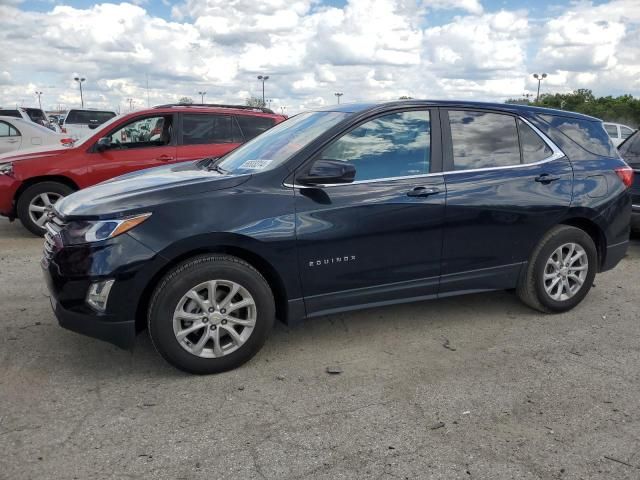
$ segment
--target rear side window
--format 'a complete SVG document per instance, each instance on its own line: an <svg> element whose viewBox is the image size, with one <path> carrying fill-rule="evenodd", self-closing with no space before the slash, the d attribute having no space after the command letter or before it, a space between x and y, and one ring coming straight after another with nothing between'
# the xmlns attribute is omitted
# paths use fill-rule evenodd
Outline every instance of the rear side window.
<svg viewBox="0 0 640 480"><path fill-rule="evenodd" d="M535 133L533 129L522 120L518 119L518 128L520 139L520 144L522 152L522 163L533 163L541 161L551 156L553 152L549 146Z"/></svg>
<svg viewBox="0 0 640 480"><path fill-rule="evenodd" d="M429 111L410 111L381 116L362 124L340 138L323 151L320 158L348 162L356 168L356 181L400 177L425 174L430 171L430 124Z"/></svg>
<svg viewBox="0 0 640 480"><path fill-rule="evenodd" d="M619 150L622 155L627 155L640 156L640 132L635 134L632 138L628 139L625 143L620 146Z"/></svg>
<svg viewBox="0 0 640 480"><path fill-rule="evenodd" d="M253 138L267 130L273 126L275 122L273 118L245 115L239 115L236 117L246 141L247 141Z"/></svg>
<svg viewBox="0 0 640 480"><path fill-rule="evenodd" d="M505 166L520 164L520 152L516 120L513 116L494 113L450 110L449 115L453 148L453 157L455 170L464 170Z"/></svg>
<svg viewBox="0 0 640 480"><path fill-rule="evenodd" d="M34 122L44 122L47 120L46 119L42 110L29 108L26 111L30 119Z"/></svg>
<svg viewBox="0 0 640 480"><path fill-rule="evenodd" d="M543 120L553 127L559 130L566 136L572 140L585 150L593 154L608 157L616 157L616 150L601 122L583 119L551 115L539 115Z"/></svg>
<svg viewBox="0 0 640 480"><path fill-rule="evenodd" d="M0 120L0 137L20 136L20 133L13 127L7 123L5 122L1 122Z"/></svg>
<svg viewBox="0 0 640 480"><path fill-rule="evenodd" d="M631 129L627 127L621 126L620 128L621 138L624 139L628 138L629 136L633 134L634 130Z"/></svg>
<svg viewBox="0 0 640 480"><path fill-rule="evenodd" d="M8 116L18 118L22 118L22 116L18 110L4 109L6 110L0 110L0 116Z"/></svg>
<svg viewBox="0 0 640 480"><path fill-rule="evenodd" d="M242 136L233 116L229 115L205 114L185 114L183 117L183 145L206 144L229 143L242 143Z"/></svg>
<svg viewBox="0 0 640 480"><path fill-rule="evenodd" d="M115 113L106 111L92 111L74 110L70 110L65 120L65 124L97 125L101 125L112 118L116 116Z"/></svg>

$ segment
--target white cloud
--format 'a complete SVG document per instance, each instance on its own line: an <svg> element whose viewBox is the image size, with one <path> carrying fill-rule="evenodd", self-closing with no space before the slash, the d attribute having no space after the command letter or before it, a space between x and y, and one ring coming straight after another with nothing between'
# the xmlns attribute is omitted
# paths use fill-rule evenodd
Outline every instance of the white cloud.
<svg viewBox="0 0 640 480"><path fill-rule="evenodd" d="M44 91L43 100L47 106L79 103L78 85L71 78L75 71L86 77L86 99L89 105L115 108L133 97L138 106L146 105L146 78L150 85L150 103L165 103L206 89L208 101L241 102L250 94L261 95L257 74L268 74L266 91L274 106L288 105L288 112L335 102L334 91L344 92L343 101L384 100L404 96L440 98L502 99L535 90L537 84L531 77L532 70L549 74L542 88L566 92L576 88L594 88L598 94L623 93L640 94L640 11L635 0L616 0L596 6L583 2L544 13L550 16L541 24L534 10L488 10L477 0L349 0L341 7L325 5L319 0L186 0L173 7L170 21L150 14L148 0L136 0L131 3L101 3L85 9L59 5L44 13L26 11L23 3L0 1L0 42L11 47L0 50L0 104L20 102L33 105L35 88ZM448 22L434 26L433 20L448 10L454 17Z"/></svg>

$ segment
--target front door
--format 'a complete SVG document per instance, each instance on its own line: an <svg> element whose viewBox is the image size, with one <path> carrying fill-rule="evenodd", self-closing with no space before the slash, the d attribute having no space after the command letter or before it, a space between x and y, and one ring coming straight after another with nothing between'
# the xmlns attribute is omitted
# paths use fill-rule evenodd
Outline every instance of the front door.
<svg viewBox="0 0 640 480"><path fill-rule="evenodd" d="M93 184L137 170L158 166L177 161L173 127L172 123L173 115L157 115L138 119L117 128L108 134L111 141L110 147L100 151L95 147L91 160L91 180Z"/></svg>
<svg viewBox="0 0 640 480"><path fill-rule="evenodd" d="M546 141L525 121L513 115L484 111L452 109L441 112L444 146L444 175L447 188L447 205L442 264L441 295L456 291L474 291L515 287L521 269L528 259L535 245L545 233L561 219L571 204L573 174L570 162L556 147Z"/></svg>
<svg viewBox="0 0 640 480"><path fill-rule="evenodd" d="M350 163L356 170L354 183L305 187L296 186L296 228L299 264L307 314L311 316L348 309L356 306L389 304L408 298L428 298L437 295L442 243L442 231L446 193L441 168L440 132L437 110L422 109L396 112L376 117L360 124L330 144L314 159L337 160ZM311 167L312 161L297 172L300 177Z"/></svg>

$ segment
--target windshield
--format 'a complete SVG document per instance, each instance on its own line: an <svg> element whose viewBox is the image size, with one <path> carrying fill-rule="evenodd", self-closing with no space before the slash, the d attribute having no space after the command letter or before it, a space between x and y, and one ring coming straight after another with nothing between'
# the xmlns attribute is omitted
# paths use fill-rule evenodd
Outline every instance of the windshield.
<svg viewBox="0 0 640 480"><path fill-rule="evenodd" d="M121 116L116 116L106 122L100 126L99 131L98 129L94 130L90 130L83 136L74 142L74 146L79 146L85 143L93 137L96 133L101 132L105 132L109 129L111 125L117 122L121 119Z"/></svg>
<svg viewBox="0 0 640 480"><path fill-rule="evenodd" d="M94 125L99 125L104 123L117 115L113 112L107 111L81 110L70 110L65 120L65 124Z"/></svg>
<svg viewBox="0 0 640 480"><path fill-rule="evenodd" d="M341 112L309 112L297 115L275 126L231 152L226 157L219 165L222 170L236 174L256 173L260 171L269 170L279 166L330 128L346 118L350 114Z"/></svg>

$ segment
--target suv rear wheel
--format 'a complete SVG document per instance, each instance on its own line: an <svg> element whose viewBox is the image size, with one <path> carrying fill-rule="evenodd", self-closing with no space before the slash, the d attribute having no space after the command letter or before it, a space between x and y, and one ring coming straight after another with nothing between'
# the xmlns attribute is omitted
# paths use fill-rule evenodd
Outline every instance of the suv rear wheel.
<svg viewBox="0 0 640 480"><path fill-rule="evenodd" d="M34 234L42 237L45 233L46 209L52 206L64 197L72 193L73 189L66 185L58 182L47 181L34 184L26 189L20 196L17 203L17 215L24 227Z"/></svg>
<svg viewBox="0 0 640 480"><path fill-rule="evenodd" d="M150 336L157 351L169 362L176 367L187 372L199 374L217 373L235 368L252 358L263 345L274 324L275 308L273 296L268 284L259 272L242 260L226 254L197 257L177 266L164 277L154 292L148 314L148 324Z"/></svg>
<svg viewBox="0 0 640 480"><path fill-rule="evenodd" d="M542 312L555 313L563 312L571 309L581 302L591 288L597 269L598 256L595 245L591 237L581 229L565 225L559 225L550 230L539 243L531 257L524 277L519 283L517 290L518 295L523 302L529 306Z"/></svg>

